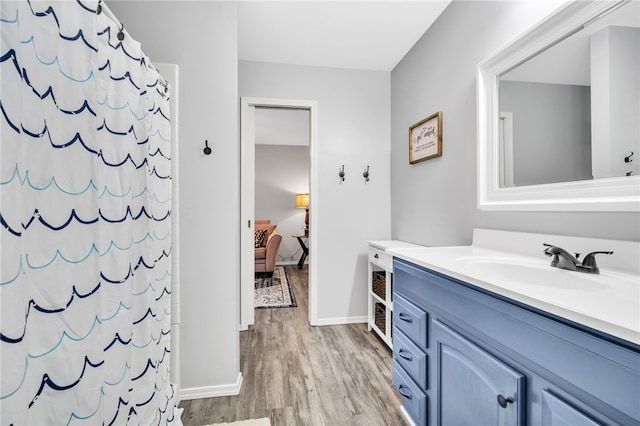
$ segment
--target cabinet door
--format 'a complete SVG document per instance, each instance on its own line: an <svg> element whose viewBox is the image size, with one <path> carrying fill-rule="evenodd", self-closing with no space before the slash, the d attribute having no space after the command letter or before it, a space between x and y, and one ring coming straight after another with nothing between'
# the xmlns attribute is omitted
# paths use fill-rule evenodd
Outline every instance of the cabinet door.
<svg viewBox="0 0 640 426"><path fill-rule="evenodd" d="M591 426L596 426L601 425L559 398L544 389L542 395L542 426L568 426L572 425Z"/></svg>
<svg viewBox="0 0 640 426"><path fill-rule="evenodd" d="M433 331L437 349L437 403L439 408L438 425L472 426L481 425L485 426L496 425L524 425L525 394L525 377L501 361L438 321L433 321Z"/></svg>

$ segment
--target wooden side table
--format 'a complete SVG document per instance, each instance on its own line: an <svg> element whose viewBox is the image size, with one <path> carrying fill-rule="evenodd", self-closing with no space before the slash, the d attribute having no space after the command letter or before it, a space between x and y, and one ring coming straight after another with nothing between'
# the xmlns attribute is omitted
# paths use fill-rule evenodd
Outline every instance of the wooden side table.
<svg viewBox="0 0 640 426"><path fill-rule="evenodd" d="M303 239L307 239L310 237L307 235L302 234L300 235L292 235L292 237L296 238L298 241L303 251L298 263L298 269L302 269L304 262L306 259L309 253L309 249L308 247L303 240Z"/></svg>

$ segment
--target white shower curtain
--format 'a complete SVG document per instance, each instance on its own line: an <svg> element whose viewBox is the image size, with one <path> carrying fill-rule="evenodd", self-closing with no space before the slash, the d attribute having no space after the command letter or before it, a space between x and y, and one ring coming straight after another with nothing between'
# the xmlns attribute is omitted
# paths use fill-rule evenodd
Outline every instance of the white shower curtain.
<svg viewBox="0 0 640 426"><path fill-rule="evenodd" d="M162 79L136 41L127 35L105 12L98 14L98 1L1 1L0 6L1 39L0 44L0 157L0 304L0 425L126 424L179 424L174 387L169 380L171 283L171 182L169 92L161 83Z"/></svg>

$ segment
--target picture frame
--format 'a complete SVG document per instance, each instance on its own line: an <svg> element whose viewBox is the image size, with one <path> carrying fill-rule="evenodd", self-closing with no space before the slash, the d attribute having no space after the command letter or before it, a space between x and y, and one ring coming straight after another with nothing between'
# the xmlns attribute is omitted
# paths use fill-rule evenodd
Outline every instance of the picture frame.
<svg viewBox="0 0 640 426"><path fill-rule="evenodd" d="M434 158L442 156L442 112L437 112L416 123L409 128L409 163L413 164Z"/></svg>

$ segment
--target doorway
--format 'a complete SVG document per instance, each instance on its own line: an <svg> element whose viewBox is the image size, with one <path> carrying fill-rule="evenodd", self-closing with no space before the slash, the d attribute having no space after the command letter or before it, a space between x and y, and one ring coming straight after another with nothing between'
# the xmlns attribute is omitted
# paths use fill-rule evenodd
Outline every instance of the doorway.
<svg viewBox="0 0 640 426"><path fill-rule="evenodd" d="M310 196L309 209L310 213L309 234L309 321L310 325L317 325L317 249L317 241L313 236L318 224L317 165L317 101L290 100L265 98L252 98L242 97L241 102L241 190L240 269L240 330L245 330L254 323L254 246L255 196L255 155L256 133L256 108L273 108L300 109L309 111L309 190Z"/></svg>

